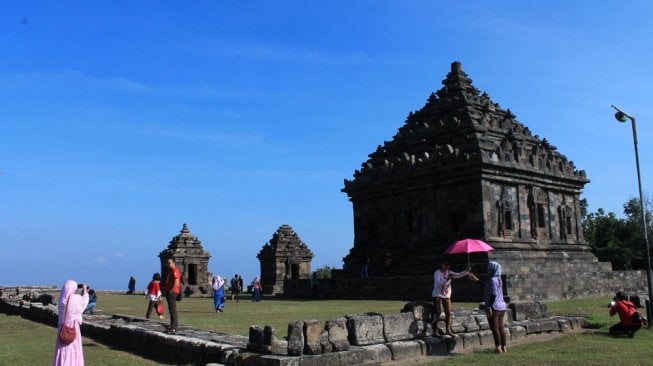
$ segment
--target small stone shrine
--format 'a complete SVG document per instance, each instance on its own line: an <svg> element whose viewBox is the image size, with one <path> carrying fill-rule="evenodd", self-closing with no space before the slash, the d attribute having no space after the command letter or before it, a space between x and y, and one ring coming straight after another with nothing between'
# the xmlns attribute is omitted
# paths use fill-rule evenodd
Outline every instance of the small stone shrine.
<svg viewBox="0 0 653 366"><path fill-rule="evenodd" d="M459 62L454 62L439 91L431 94L423 108L411 113L393 138L377 148L354 174L353 180L345 180L343 190L353 203L354 245L345 259L343 271L351 278L360 276L361 265L367 262L370 276L428 276L432 274L447 247L455 241L465 238L481 238L496 249L489 256L500 260L508 277L508 293L516 298L551 299L591 294L594 275L611 271L611 264L598 262L583 238L579 194L588 181L584 170L579 170L546 139L532 134L529 128L517 121L515 115L492 101L488 94L475 88ZM471 255L475 271L483 271L488 258L486 253ZM556 274L543 280L542 274ZM387 259L391 254L392 260L390 269Z"/></svg>
<svg viewBox="0 0 653 366"><path fill-rule="evenodd" d="M290 226L285 224L280 226L273 235L271 240L263 246L257 257L260 261L261 271L261 283L263 287L263 293L270 294L283 294L286 282L301 280L306 281L310 279L313 254L307 246L299 237Z"/></svg>
<svg viewBox="0 0 653 366"><path fill-rule="evenodd" d="M182 290L187 296L210 293L211 289L211 279L212 275L208 270L209 260L211 256L209 252L203 249L201 242L197 237L192 235L186 223L184 223L179 235L174 236L166 249L160 252L159 256L161 263L162 285L165 284L168 271L165 264L168 258L173 258L182 275Z"/></svg>

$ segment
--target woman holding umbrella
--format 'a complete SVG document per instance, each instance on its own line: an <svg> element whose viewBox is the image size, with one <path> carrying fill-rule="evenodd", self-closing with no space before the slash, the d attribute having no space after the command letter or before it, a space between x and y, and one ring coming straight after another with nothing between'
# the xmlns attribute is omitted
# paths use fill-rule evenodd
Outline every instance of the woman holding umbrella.
<svg viewBox="0 0 653 366"><path fill-rule="evenodd" d="M444 306L445 318L446 334L450 335L454 335L451 325L451 316L452 310L451 295L452 291L451 284L451 279L466 277L470 272L469 268L461 272L457 272L451 271L449 262L445 260L441 263L441 267L434 272L434 287L432 293L432 297L434 298L435 312L433 319L433 331L436 332L442 309Z"/></svg>

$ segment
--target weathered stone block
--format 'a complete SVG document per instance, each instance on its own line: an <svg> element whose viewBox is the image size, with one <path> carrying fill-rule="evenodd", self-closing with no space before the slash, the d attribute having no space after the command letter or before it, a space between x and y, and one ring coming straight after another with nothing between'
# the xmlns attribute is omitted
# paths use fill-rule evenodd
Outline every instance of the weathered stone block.
<svg viewBox="0 0 653 366"><path fill-rule="evenodd" d="M348 339L347 320L344 318L338 318L336 319L328 320L325 327L328 332L328 339L332 346L334 352L346 351L350 349L350 344Z"/></svg>
<svg viewBox="0 0 653 366"><path fill-rule="evenodd" d="M559 331L559 326L557 321L555 320L548 320L546 321L541 321L540 324L540 332L544 332Z"/></svg>
<svg viewBox="0 0 653 366"><path fill-rule="evenodd" d="M259 357L260 366L300 366L300 358L296 357L287 357L271 355L263 355Z"/></svg>
<svg viewBox="0 0 653 366"><path fill-rule="evenodd" d="M360 364L364 362L364 358L365 352L359 347L353 347L347 351L328 354L322 355L318 357L323 357L329 355L334 355L338 357L339 366L340 365L344 366L349 365L355 365ZM321 364L318 366L327 365L329 364Z"/></svg>
<svg viewBox="0 0 653 366"><path fill-rule="evenodd" d="M434 355L444 355L448 354L447 343L440 337L426 337L422 339L426 348L426 352L423 354L429 356Z"/></svg>
<svg viewBox="0 0 653 366"><path fill-rule="evenodd" d="M473 332L469 333L463 333L459 334L460 337L463 343L463 348L467 350L473 349L478 347L480 344L479 336L478 332Z"/></svg>
<svg viewBox="0 0 653 366"><path fill-rule="evenodd" d="M262 344L265 345L269 345L271 344L273 339L276 338L276 329L269 325L266 325L263 330L263 337Z"/></svg>
<svg viewBox="0 0 653 366"><path fill-rule="evenodd" d="M303 331L304 321L293 321L288 324L288 354L293 356L297 356L301 355L304 349L304 336Z"/></svg>
<svg viewBox="0 0 653 366"><path fill-rule="evenodd" d="M277 355L288 355L288 342L285 340L275 339L269 347L269 353Z"/></svg>
<svg viewBox="0 0 653 366"><path fill-rule="evenodd" d="M331 343L329 341L329 334L327 330L322 330L320 334L320 345L322 349L322 353L329 353L333 351L333 347Z"/></svg>
<svg viewBox="0 0 653 366"><path fill-rule="evenodd" d="M475 332L480 330L480 326L474 316L466 316L461 318L460 319L460 323L464 329L465 332Z"/></svg>
<svg viewBox="0 0 653 366"><path fill-rule="evenodd" d="M408 303L402 308L401 312L412 312L416 320L422 320L431 321L434 311L434 307L433 303L424 301L418 301L416 302L412 302Z"/></svg>
<svg viewBox="0 0 653 366"><path fill-rule="evenodd" d="M480 345L486 348L490 346L494 347L494 340L493 335L491 330L484 330L478 332L478 336L480 343Z"/></svg>
<svg viewBox="0 0 653 366"><path fill-rule="evenodd" d="M584 324L584 318L580 317L571 317L567 319L569 319L572 330L577 331L581 330Z"/></svg>
<svg viewBox="0 0 653 366"><path fill-rule="evenodd" d="M413 341L394 341L386 344L391 351L392 355L392 361L399 360L413 359L421 357L422 353L422 349L421 345L417 342Z"/></svg>
<svg viewBox="0 0 653 366"><path fill-rule="evenodd" d="M259 362L260 355L255 353L241 352L234 356L232 361L234 366L258 366Z"/></svg>
<svg viewBox="0 0 653 366"><path fill-rule="evenodd" d="M320 341L320 337L322 329L319 321L313 319L311 320L306 320L303 327L304 337L304 353L311 355L322 354L322 347Z"/></svg>
<svg viewBox="0 0 653 366"><path fill-rule="evenodd" d="M540 323L536 322L530 322L525 324L525 326L527 334L541 333L540 327Z"/></svg>
<svg viewBox="0 0 653 366"><path fill-rule="evenodd" d="M433 336L433 327L430 321L417 321L418 329L418 333L420 337L428 337Z"/></svg>
<svg viewBox="0 0 653 366"><path fill-rule="evenodd" d="M465 329L461 322L461 318L456 317L452 317L452 323L451 327L454 333L460 333L465 332Z"/></svg>
<svg viewBox="0 0 653 366"><path fill-rule="evenodd" d="M377 314L363 314L361 315L347 315L347 322L348 336L349 342L353 345L366 345L382 343L385 341L383 333L383 321L381 315Z"/></svg>
<svg viewBox="0 0 653 366"><path fill-rule="evenodd" d="M363 349L364 358L364 362L380 362L378 363L386 362L390 362L392 359L392 354L390 349L384 344L379 344L375 345L361 346L362 351Z"/></svg>
<svg viewBox="0 0 653 366"><path fill-rule="evenodd" d="M475 318L477 323L479 326L480 330L489 330L490 328L488 320L486 315L477 315L473 317Z"/></svg>
<svg viewBox="0 0 653 366"><path fill-rule="evenodd" d="M260 351L263 344L264 333L264 329L259 326L254 325L249 327L249 337L248 342L247 349L253 351Z"/></svg>
<svg viewBox="0 0 653 366"><path fill-rule="evenodd" d="M401 340L415 339L418 335L418 328L413 313L405 312L403 313L382 315L383 323L383 333L386 341L389 342Z"/></svg>
<svg viewBox="0 0 653 366"><path fill-rule="evenodd" d="M514 341L525 338L527 335L526 328L522 326L516 325L510 327L509 326L511 338L510 336L511 341Z"/></svg>
<svg viewBox="0 0 653 366"><path fill-rule="evenodd" d="M512 311L513 316L513 320L517 320L536 319L548 317L548 312L546 304L539 302L519 302L509 304L509 306Z"/></svg>
<svg viewBox="0 0 653 366"><path fill-rule="evenodd" d="M571 331L571 328L570 323L568 319L558 319L557 321L558 323L559 331L563 333L566 333Z"/></svg>

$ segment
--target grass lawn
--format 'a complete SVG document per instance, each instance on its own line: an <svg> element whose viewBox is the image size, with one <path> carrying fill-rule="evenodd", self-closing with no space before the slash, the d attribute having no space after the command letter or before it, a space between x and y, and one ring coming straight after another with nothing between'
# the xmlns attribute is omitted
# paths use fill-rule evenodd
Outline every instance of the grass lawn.
<svg viewBox="0 0 653 366"><path fill-rule="evenodd" d="M186 325L223 332L240 334L247 336L250 325L270 325L276 328L280 337L285 337L288 322L293 320L316 319L324 323L326 320L350 314L367 312L398 313L406 302L400 301L316 300L309 301L295 300L264 299L258 303L253 303L248 296L237 303L228 300L222 313L215 313L212 298L184 298L177 306L180 325ZM144 317L147 303L143 296L137 295L111 294L99 294L97 308L108 314L114 314L119 313ZM169 321L166 307L166 317L165 321Z"/></svg>
<svg viewBox="0 0 653 366"><path fill-rule="evenodd" d="M55 328L15 316L0 314L0 361L0 365L51 365L53 360L55 344L57 334ZM129 353L113 349L109 347L84 337L83 346L86 365L158 365L156 363Z"/></svg>
<svg viewBox="0 0 653 366"><path fill-rule="evenodd" d="M459 355L449 358L445 361L425 362L424 365L606 365L614 364L653 365L653 332L645 329L638 332L634 339L614 338L607 335L607 328L617 321L607 315L608 298L552 302L548 304L550 312L555 315L570 315L585 316L591 329L583 334L575 334L542 342L509 346L509 354L497 355L487 352ZM328 319L354 313L369 312L391 313L398 312L405 303L400 301L369 301L325 300L305 301L266 299L259 303L253 303L247 298L238 303L228 301L224 313L215 314L211 298L185 298L179 305L180 324L246 335L249 326L253 324L264 325L268 324L276 327L280 336L285 336L288 321L314 318L323 322ZM49 364L51 360L54 344L55 332L53 328L19 318L0 314L0 329L9 329L4 333L0 333L0 364ZM87 365L150 365L155 363L107 347L84 338L84 346ZM98 299L98 308L109 314L119 313L143 316L147 307L144 296L101 293ZM477 305L457 303L456 308L473 307Z"/></svg>

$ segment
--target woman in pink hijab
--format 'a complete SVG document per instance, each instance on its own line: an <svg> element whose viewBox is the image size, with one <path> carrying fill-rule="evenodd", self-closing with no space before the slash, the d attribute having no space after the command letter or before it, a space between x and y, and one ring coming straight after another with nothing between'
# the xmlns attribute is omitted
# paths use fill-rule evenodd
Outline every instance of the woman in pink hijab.
<svg viewBox="0 0 653 366"><path fill-rule="evenodd" d="M53 366L83 366L84 362L80 325L82 322L82 313L90 300L87 292L87 287L85 284L81 285L82 289L82 294L76 294L78 287L78 283L72 280L67 280L63 286L58 302L58 329L55 353ZM69 326L74 326L76 333L74 341L69 344L62 344L59 338L59 333L64 323Z"/></svg>

